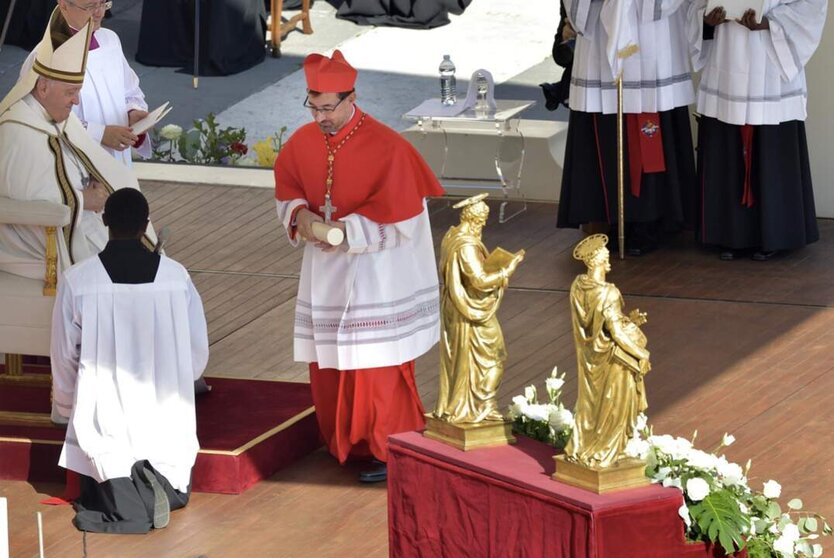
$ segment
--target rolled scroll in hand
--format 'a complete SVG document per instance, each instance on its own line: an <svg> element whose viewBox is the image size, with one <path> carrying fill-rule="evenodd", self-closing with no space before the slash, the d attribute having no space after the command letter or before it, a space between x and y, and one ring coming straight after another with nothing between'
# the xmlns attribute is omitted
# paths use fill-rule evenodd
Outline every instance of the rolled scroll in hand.
<svg viewBox="0 0 834 558"><path fill-rule="evenodd" d="M344 241L344 232L340 229L325 223L316 221L311 226L313 235L318 241L326 243L332 246L338 246Z"/></svg>

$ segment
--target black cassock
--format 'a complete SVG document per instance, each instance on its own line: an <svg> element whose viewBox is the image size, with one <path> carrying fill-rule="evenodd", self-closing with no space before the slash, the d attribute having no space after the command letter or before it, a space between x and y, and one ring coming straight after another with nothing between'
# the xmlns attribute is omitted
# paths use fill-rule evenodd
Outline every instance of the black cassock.
<svg viewBox="0 0 834 558"><path fill-rule="evenodd" d="M407 28L428 29L438 27L449 23L449 14L461 14L472 0L345 0L338 9L337 17L349 20L361 25L390 26Z"/></svg>
<svg viewBox="0 0 834 558"><path fill-rule="evenodd" d="M789 121L774 125L753 125L750 158L746 159L740 126L728 124L713 118L701 117L699 121L698 166L701 192L700 238L703 243L736 250L755 249L767 252L798 249L819 239L804 121ZM749 176L748 191L752 198L745 198L745 176Z"/></svg>

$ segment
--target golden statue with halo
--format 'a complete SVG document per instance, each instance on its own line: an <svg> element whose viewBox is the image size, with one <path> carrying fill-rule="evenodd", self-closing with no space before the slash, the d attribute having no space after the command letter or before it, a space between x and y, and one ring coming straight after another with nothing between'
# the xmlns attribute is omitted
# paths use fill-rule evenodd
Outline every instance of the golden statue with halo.
<svg viewBox="0 0 834 558"><path fill-rule="evenodd" d="M647 406L643 377L651 368L647 340L640 328L646 321L646 314L636 309L625 315L622 295L615 285L606 281L606 273L611 269L606 235L596 234L586 238L577 245L573 253L574 258L585 263L587 272L576 277L570 289L571 313L578 368L578 390L575 414L575 425L563 456L557 456L554 479L599 492L644 485L649 482L644 473L645 463L627 456L625 450L638 416Z"/></svg>
<svg viewBox="0 0 834 558"><path fill-rule="evenodd" d="M490 254L480 239L490 208L484 201L488 194L480 194L460 202L453 207L461 210L460 224L449 229L441 244L440 270L443 280L441 296L441 334L440 385L437 403L434 412L428 415L426 436L465 450L481 447L500 445L513 442L511 427L498 409L497 393L503 374L507 353L497 314L508 280L524 257L524 250L513 254L498 247Z"/></svg>

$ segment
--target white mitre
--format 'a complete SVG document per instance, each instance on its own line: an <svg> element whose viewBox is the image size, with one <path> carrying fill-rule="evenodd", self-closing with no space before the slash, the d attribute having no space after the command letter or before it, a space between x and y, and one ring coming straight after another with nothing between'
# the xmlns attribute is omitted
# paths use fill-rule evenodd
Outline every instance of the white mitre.
<svg viewBox="0 0 834 558"><path fill-rule="evenodd" d="M74 84L82 84L84 79L92 29L91 20L77 33L70 35L70 28L57 6L53 12L41 42L35 47L36 55L32 69L23 77L17 83L0 103L0 116L13 105L32 91L39 77ZM56 50L53 46L53 35L57 41L62 41L64 37L69 36Z"/></svg>

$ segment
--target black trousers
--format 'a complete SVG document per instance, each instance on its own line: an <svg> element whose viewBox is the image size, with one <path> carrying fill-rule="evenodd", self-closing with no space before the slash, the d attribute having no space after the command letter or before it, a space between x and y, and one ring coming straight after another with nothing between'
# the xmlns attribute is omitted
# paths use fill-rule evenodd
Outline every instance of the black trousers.
<svg viewBox="0 0 834 558"><path fill-rule="evenodd" d="M754 126L752 140L750 183L753 200L752 206L742 204L745 175L745 160L740 126L728 124L713 118L701 117L699 121L698 169L700 186L700 238L703 243L733 249L787 250L800 248L818 240L819 234L817 225L805 126L803 121L790 121L775 125Z"/></svg>
<svg viewBox="0 0 834 558"><path fill-rule="evenodd" d="M617 116L571 111L568 131L557 223L557 227L574 228L586 223L603 222L618 223L617 189ZM625 188L624 213L626 223L655 224L660 230L675 231L684 228L693 229L697 210L697 184L688 107L680 107L669 111L659 113L666 171L661 173L642 174L640 196L636 197L630 193L628 147L626 140L624 148Z"/></svg>
<svg viewBox="0 0 834 558"><path fill-rule="evenodd" d="M180 509L188 503L190 496L190 488L184 493L173 488L165 477L158 472L146 461L138 461L133 466L130 477L113 479L100 483L89 477L81 475L80 486L81 494L74 504L76 514L73 523L78 530L100 533L139 534L148 533L153 527L154 494L151 487L143 481L139 472L144 467L153 472L166 492L172 510Z"/></svg>

